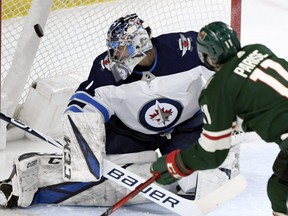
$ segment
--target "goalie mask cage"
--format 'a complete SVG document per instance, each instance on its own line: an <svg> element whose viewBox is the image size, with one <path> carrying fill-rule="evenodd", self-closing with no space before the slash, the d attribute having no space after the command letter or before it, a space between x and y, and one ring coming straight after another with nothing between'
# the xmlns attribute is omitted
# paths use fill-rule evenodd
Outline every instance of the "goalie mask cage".
<svg viewBox="0 0 288 216"><path fill-rule="evenodd" d="M241 0L118 0L1 0L1 25L1 112L19 119L28 125L35 126L40 130L35 122L46 121L46 124L50 124L50 128L55 128L55 118L60 118L55 113L45 119L41 118L40 112L51 114L47 110L51 101L46 105L32 92L32 99L29 99L29 91L33 89L42 88L38 94L43 94L47 97L51 94L57 94L58 99L56 105L60 100L64 104L68 102L66 93L74 90L82 80L86 79L95 57L106 50L106 32L113 21L121 16L131 13L137 13L139 17L147 22L152 29L152 33L154 37L164 33L193 30L198 31L204 25L214 21L223 21L232 25L240 36L241 6ZM9 130L5 123L1 120L1 138L0 149L5 148ZM40 29L35 25L41 26L45 36L39 34ZM56 89L50 92L49 85ZM45 84L40 88L40 80ZM49 134L49 129L43 130Z"/></svg>

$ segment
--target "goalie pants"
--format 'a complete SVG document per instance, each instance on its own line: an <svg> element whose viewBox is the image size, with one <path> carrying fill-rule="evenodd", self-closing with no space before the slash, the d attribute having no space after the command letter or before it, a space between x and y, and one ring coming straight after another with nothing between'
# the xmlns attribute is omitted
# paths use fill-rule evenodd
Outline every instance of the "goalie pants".
<svg viewBox="0 0 288 216"><path fill-rule="evenodd" d="M166 138L164 134L149 135L138 132L129 128L124 124L114 115L106 124L106 154L120 154L125 153L138 152L150 150L155 150L159 148L160 152L164 155L176 149L184 149L196 141L197 141L201 133L203 124L203 113L199 110L193 117L178 125L174 129L171 134L171 139Z"/></svg>
<svg viewBox="0 0 288 216"><path fill-rule="evenodd" d="M285 150L281 150L276 159L273 166L273 171L274 173L270 178L268 182L267 191L269 198L271 202L273 211L276 212L282 213L288 215L288 151L287 149Z"/></svg>

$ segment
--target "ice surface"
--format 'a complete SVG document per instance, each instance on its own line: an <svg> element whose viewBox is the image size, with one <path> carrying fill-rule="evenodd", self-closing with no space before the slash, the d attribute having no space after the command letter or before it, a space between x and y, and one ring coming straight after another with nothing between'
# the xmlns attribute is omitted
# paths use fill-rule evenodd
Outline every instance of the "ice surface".
<svg viewBox="0 0 288 216"><path fill-rule="evenodd" d="M276 156L279 151L277 146L271 143L265 143L252 133L253 136L242 136L243 141L241 145L240 164L241 171L248 181L248 187L244 192L229 202L209 214L209 216L271 216L270 204L266 194L266 184L268 179L272 172L272 165ZM242 30L241 39L242 45L253 43L261 43L266 45L280 57L288 59L288 27L287 23L288 17L288 0L242 0ZM26 209L6 210L0 210L0 216L43 216L47 215L68 216L74 216L78 215L85 216L99 215L105 211L105 208L85 207L70 207L48 206L39 206ZM25 151L41 151L52 152L56 150L43 142L32 142L28 140L9 142L5 151L0 151L0 179L6 178L10 175L12 161L14 157ZM113 215L124 216L136 216L176 215L155 204L143 204L123 207L116 211Z"/></svg>

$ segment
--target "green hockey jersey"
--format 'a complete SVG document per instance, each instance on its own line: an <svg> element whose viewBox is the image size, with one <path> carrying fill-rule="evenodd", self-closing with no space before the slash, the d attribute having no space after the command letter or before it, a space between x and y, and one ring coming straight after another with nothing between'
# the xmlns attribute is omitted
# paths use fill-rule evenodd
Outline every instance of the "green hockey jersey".
<svg viewBox="0 0 288 216"><path fill-rule="evenodd" d="M230 147L231 137L235 128L241 128L244 132L254 131L264 140L268 142L276 142L283 149L288 147L288 66L288 62L279 58L265 46L260 44L244 46L236 55L223 65L220 71L216 72L207 83L200 96L199 102L205 115L203 131L197 144L192 146L188 150L181 152L185 162L191 169L198 170L218 167L223 161L228 153Z"/></svg>

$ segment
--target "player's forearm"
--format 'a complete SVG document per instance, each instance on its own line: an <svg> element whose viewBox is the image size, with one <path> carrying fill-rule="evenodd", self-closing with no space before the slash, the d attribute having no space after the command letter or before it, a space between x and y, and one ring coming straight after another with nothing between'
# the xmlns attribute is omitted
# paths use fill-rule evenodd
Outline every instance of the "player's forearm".
<svg viewBox="0 0 288 216"><path fill-rule="evenodd" d="M218 150L215 152L208 152L203 149L200 145L199 143L190 146L188 149L181 151L181 155L184 163L189 169L194 170L198 170L213 169L218 167L222 164L226 157L229 151L229 149L222 150Z"/></svg>

